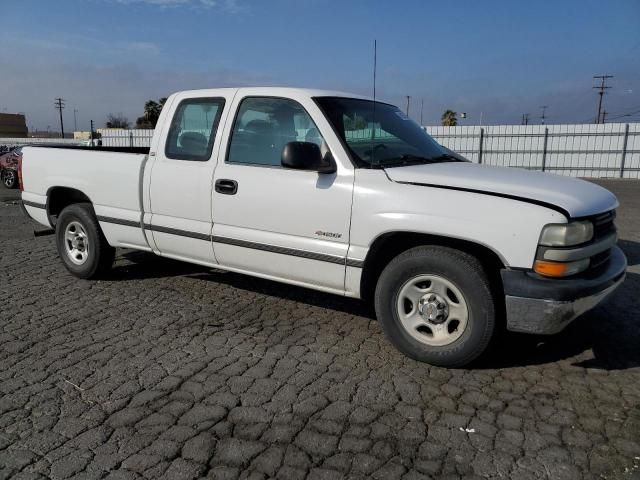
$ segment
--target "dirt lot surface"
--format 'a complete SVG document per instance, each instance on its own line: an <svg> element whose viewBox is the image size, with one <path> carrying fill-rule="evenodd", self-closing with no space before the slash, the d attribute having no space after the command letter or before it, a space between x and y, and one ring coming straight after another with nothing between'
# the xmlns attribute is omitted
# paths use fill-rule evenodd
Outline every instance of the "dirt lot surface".
<svg viewBox="0 0 640 480"><path fill-rule="evenodd" d="M496 353L472 370L446 370L410 361L391 347L367 309L359 302L274 283L175 262L144 254L121 251L110 279L93 282L71 278L57 258L52 236L32 238L33 224L22 216L13 193L0 188L0 478L270 478L512 478L519 479L640 478L640 181L602 181L621 198L618 225L630 266L628 278L609 303L585 315L562 334L536 342L510 336Z"/></svg>

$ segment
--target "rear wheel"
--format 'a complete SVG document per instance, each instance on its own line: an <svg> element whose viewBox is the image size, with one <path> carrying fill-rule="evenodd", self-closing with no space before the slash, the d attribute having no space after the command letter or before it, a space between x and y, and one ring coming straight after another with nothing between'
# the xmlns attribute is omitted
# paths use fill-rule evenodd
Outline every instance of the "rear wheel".
<svg viewBox="0 0 640 480"><path fill-rule="evenodd" d="M16 187L18 182L17 175L16 171L11 169L5 169L0 176L3 184L6 188L12 189Z"/></svg>
<svg viewBox="0 0 640 480"><path fill-rule="evenodd" d="M65 266L73 275L85 279L100 277L111 268L115 255L115 249L109 245L100 228L92 207L89 203L72 204L63 209L56 224L56 240L58 252Z"/></svg>
<svg viewBox="0 0 640 480"><path fill-rule="evenodd" d="M385 333L398 349L412 358L438 366L461 367L473 361L485 351L493 335L495 327L495 302L487 276L478 260L467 253L450 248L435 246L423 246L411 249L394 258L382 272L377 285L375 299L376 314Z"/></svg>

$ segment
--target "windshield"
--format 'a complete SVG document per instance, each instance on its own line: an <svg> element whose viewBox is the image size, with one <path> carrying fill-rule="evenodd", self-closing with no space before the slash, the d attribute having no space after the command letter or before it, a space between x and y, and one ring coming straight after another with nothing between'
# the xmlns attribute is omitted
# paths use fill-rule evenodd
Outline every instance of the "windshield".
<svg viewBox="0 0 640 480"><path fill-rule="evenodd" d="M442 147L434 140L417 124L396 107L388 104L366 100L337 97L316 97L316 101L348 148L359 166L378 168L428 163L458 161L462 160Z"/></svg>

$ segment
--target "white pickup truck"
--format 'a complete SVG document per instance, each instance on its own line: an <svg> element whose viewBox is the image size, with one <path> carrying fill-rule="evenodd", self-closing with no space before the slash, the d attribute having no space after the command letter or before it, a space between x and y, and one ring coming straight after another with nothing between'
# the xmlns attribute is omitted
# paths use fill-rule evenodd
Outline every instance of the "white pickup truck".
<svg viewBox="0 0 640 480"><path fill-rule="evenodd" d="M585 181L523 170L491 167L471 163L440 146L395 106L344 93L291 88L229 88L179 92L167 99L149 149L121 149L78 147L24 147L20 171L23 205L28 216L55 231L59 255L67 269L80 279L103 275L113 262L115 246L148 251L158 255L361 299L373 303L382 328L398 349L417 360L450 367L464 366L481 355L499 329L540 334L557 333L576 317L597 304L621 284L625 276L626 258L618 247L614 221L617 199L609 191Z"/></svg>

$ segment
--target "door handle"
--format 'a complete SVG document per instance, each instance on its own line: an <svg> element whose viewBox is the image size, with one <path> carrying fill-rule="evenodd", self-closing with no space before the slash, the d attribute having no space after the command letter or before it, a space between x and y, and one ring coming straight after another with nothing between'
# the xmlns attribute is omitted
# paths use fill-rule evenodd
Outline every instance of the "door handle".
<svg viewBox="0 0 640 480"><path fill-rule="evenodd" d="M235 180L225 179L218 179L215 183L215 191L222 194L233 195L237 193L238 188L238 184Z"/></svg>

